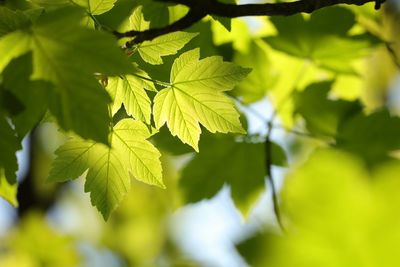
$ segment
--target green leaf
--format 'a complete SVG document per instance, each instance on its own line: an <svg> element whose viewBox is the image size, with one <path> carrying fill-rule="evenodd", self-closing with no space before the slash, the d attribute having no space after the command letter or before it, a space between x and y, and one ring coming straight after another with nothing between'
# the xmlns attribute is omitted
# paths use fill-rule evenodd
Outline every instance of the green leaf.
<svg viewBox="0 0 400 267"><path fill-rule="evenodd" d="M9 184L16 184L16 172L18 168L18 165L16 156L16 152L22 148L19 142L15 132L11 127L5 118L0 115L0 169L4 169L4 174L6 179Z"/></svg>
<svg viewBox="0 0 400 267"><path fill-rule="evenodd" d="M274 17L270 19L278 31L278 36L264 38L273 48L294 56L311 60L318 66L332 71L353 74L357 73L354 69L352 60L368 55L372 46L376 43L369 35L350 36L348 33L355 23L354 15L350 10L339 7L324 9L313 12L308 21L301 14L288 17ZM336 20L336 24L331 22Z"/></svg>
<svg viewBox="0 0 400 267"><path fill-rule="evenodd" d="M270 141L271 147L271 164L277 166L286 167L288 164L288 160L285 152L281 146L275 143Z"/></svg>
<svg viewBox="0 0 400 267"><path fill-rule="evenodd" d="M400 118L396 116L391 116L386 108L367 115L361 112L342 123L338 129L336 146L341 149L343 149L364 158L369 165L376 165L390 158L390 152L400 149L400 141L398 137L400 134Z"/></svg>
<svg viewBox="0 0 400 267"><path fill-rule="evenodd" d="M12 61L6 68L3 73L3 81L4 87L16 96L17 98L24 106L23 111L12 116L12 120L16 131L21 138L27 134L43 117L48 107L48 103L52 92L52 88L50 83L41 81L30 81L29 78L32 72L32 57L31 52Z"/></svg>
<svg viewBox="0 0 400 267"><path fill-rule="evenodd" d="M229 185L231 190L231 195L236 205L246 217L250 209L265 187L266 168L265 151L265 142L248 139L239 141L233 135L214 135L206 134L200 141L201 152L195 155L193 159L183 168L180 184L183 189L187 202L196 202L206 198L211 198L220 191L225 184ZM273 165L282 166L286 166L287 162L285 153L280 146L272 142L271 157L271 161Z"/></svg>
<svg viewBox="0 0 400 267"><path fill-rule="evenodd" d="M150 25L150 22L146 21L143 15L142 10L143 6L138 6L126 20L122 22L120 27L119 28L120 31L127 31L132 30L141 31L148 30Z"/></svg>
<svg viewBox="0 0 400 267"><path fill-rule="evenodd" d="M16 30L21 29L27 27L30 23L29 19L25 16L23 12L19 11L13 11L7 8L0 6L0 37Z"/></svg>
<svg viewBox="0 0 400 267"><path fill-rule="evenodd" d="M29 35L22 31L15 31L0 38L0 51L2 51L2 55L0 58L0 71L3 71L4 69L11 60L20 56L28 52L29 52L31 44L31 39Z"/></svg>
<svg viewBox="0 0 400 267"><path fill-rule="evenodd" d="M263 260L270 256L272 249L268 246L273 246L276 241L276 234L267 232L261 232L252 236L240 241L240 243L236 245L236 248L240 254L250 266L254 266L257 267L264 263Z"/></svg>
<svg viewBox="0 0 400 267"><path fill-rule="evenodd" d="M47 8L61 7L67 5L71 3L71 0L29 0L33 3L39 6Z"/></svg>
<svg viewBox="0 0 400 267"><path fill-rule="evenodd" d="M230 90L250 72L250 69L242 68L231 63L223 62L221 57L214 56L200 60L200 54L199 49L195 49L181 55L173 64L170 77L171 87L162 90L155 96L153 109L155 124L158 129L166 123L172 134L179 137L183 142L188 144L198 151L198 143L201 130L199 124L200 123L211 132L226 132L244 133L239 120L239 115L235 108L233 101L223 94L222 91Z"/></svg>
<svg viewBox="0 0 400 267"><path fill-rule="evenodd" d="M136 49L139 53L141 57L145 62L156 65L163 64L163 61L161 57L175 54L196 36L197 36L197 33L179 32L180 31L170 33L157 37L150 41L145 41L137 45ZM142 6L139 6L127 20L121 26L120 30L124 31L129 30L134 30L141 31L149 29L150 22L145 21L142 12Z"/></svg>
<svg viewBox="0 0 400 267"><path fill-rule="evenodd" d="M63 181L75 178L83 174L85 170L89 169L86 176L85 191L91 193L91 199L92 203L102 214L106 220L112 211L116 208L130 188L130 174L138 180L148 184L155 185L163 188L161 164L159 159L160 155L158 151L150 142L146 140L150 135L147 128L143 123L129 119L123 119L114 128L110 136L111 146L109 147L103 144L85 140L75 137L70 139L56 151L57 157L54 162L48 180L51 181Z"/></svg>
<svg viewBox="0 0 400 267"><path fill-rule="evenodd" d="M19 114L24 111L25 107L23 103L11 92L6 89L3 85L0 85L0 113L1 113L7 116L15 116Z"/></svg>
<svg viewBox="0 0 400 267"><path fill-rule="evenodd" d="M75 243L75 240L70 236L62 234L54 228L54 224L50 224L46 216L38 211L31 211L24 216L20 221L19 226L14 229L12 235L8 236L7 243L3 245L7 248L7 252L5 254L10 256L11 260L9 261L6 260L5 266L36 266L38 261L43 266L53 266L64 267L79 266L82 262L82 256L81 252ZM51 248L51 253L48 252Z"/></svg>
<svg viewBox="0 0 400 267"><path fill-rule="evenodd" d="M161 1L136 0L135 3L138 7L141 6L144 19L149 22L150 22L150 27L153 28L157 28L165 26L174 21L171 21L171 17L169 14L169 9L170 5Z"/></svg>
<svg viewBox="0 0 400 267"><path fill-rule="evenodd" d="M99 15L105 13L113 8L117 0L29 0L39 6L47 8L53 8L73 5L77 5L85 9L89 14L94 15Z"/></svg>
<svg viewBox="0 0 400 267"><path fill-rule="evenodd" d="M88 12L89 13L93 15L99 15L104 13L110 10L114 7L114 5L117 0L69 0L76 4L85 8Z"/></svg>
<svg viewBox="0 0 400 267"><path fill-rule="evenodd" d="M130 115L137 119L142 121L149 125L151 116L151 102L145 90L157 91L156 90L153 83L142 78L151 78L143 71L138 69L135 74L140 76L140 77L133 75L127 75L119 77L113 77L108 79L108 84L106 88L110 95L113 100L112 108L111 111L113 116L120 108L123 103L125 108L128 115Z"/></svg>
<svg viewBox="0 0 400 267"><path fill-rule="evenodd" d="M305 120L307 129L316 135L329 136L335 137L339 124L353 115L361 111L361 107L359 102L352 102L341 100L334 101L328 99L328 95L333 83L332 81L314 83L306 87L304 91L295 93L294 97L295 107L295 112L301 115Z"/></svg>
<svg viewBox="0 0 400 267"><path fill-rule="evenodd" d="M378 110L367 115L363 111L359 102L352 102L341 100L329 100L327 96L332 85L332 82L313 83L302 92L296 93L294 97L296 106L296 112L302 116L305 120L307 129L314 134L318 135L335 137L336 141L335 146L339 148L358 155L366 161L370 165L375 165L390 158L390 153L396 150L400 149L400 142L397 142L397 136L400 135L400 118L390 115L387 109Z"/></svg>
<svg viewBox="0 0 400 267"><path fill-rule="evenodd" d="M161 150L169 153L172 155L176 156L191 153L193 152L193 149L189 146L185 144L182 143L178 138L171 135L169 131L166 127L161 127L163 128L160 128L158 133L153 135L152 138L157 148Z"/></svg>
<svg viewBox="0 0 400 267"><path fill-rule="evenodd" d="M212 18L220 23L226 30L231 31L231 18L221 17L213 15L212 14ZM222 3L229 4L236 4L236 0L221 0L220 2Z"/></svg>
<svg viewBox="0 0 400 267"><path fill-rule="evenodd" d="M10 184L5 176L5 173L4 168L0 168L0 197L1 197L11 204L12 206L17 207L18 207L17 193L17 187L18 187L17 183L11 184Z"/></svg>
<svg viewBox="0 0 400 267"><path fill-rule="evenodd" d="M183 170L180 184L183 189L187 202L196 202L202 199L213 197L226 184L230 185L232 198L240 210L246 215L251 207L264 189L266 172L265 162L264 143L239 142L235 140L235 136L225 135L205 135L200 142L201 152L195 155L194 157Z"/></svg>
<svg viewBox="0 0 400 267"><path fill-rule="evenodd" d="M189 41L199 34L196 33L180 32L175 32L166 34L156 38L150 41L146 41L139 45L138 51L143 60L151 64L163 64L162 56L173 55L175 54L189 42Z"/></svg>
<svg viewBox="0 0 400 267"><path fill-rule="evenodd" d="M272 67L272 63L263 46L262 42L258 41L252 41L250 44L249 51L245 53L236 52L234 62L242 66L247 66L252 68L252 71L245 80L238 85L231 93L240 97L244 103L250 103L258 101L265 97L267 92L274 88L278 78Z"/></svg>
<svg viewBox="0 0 400 267"><path fill-rule="evenodd" d="M357 157L332 149L322 149L313 153L303 165L296 168L286 177L282 192L282 211L285 215L286 229L285 234L273 237L266 235L263 240L254 240L248 244L258 245L256 249L262 252L249 254L248 249L245 255L252 256L251 263L254 267L271 266L289 267L330 266L396 266L400 264L396 251L399 245L399 237L400 232L398 226L399 216L398 209L400 201L398 190L400 183L398 176L400 170L398 162L388 165L384 165L371 173Z"/></svg>
<svg viewBox="0 0 400 267"><path fill-rule="evenodd" d="M117 46L113 37L105 33L88 29L78 24L82 15L81 11L74 8L63 8L43 15L29 31L16 31L7 35L0 39L0 51L4 51L0 61L0 71L14 58L32 50L33 62L33 73L31 78L52 82L54 86L54 93L50 102L50 109L57 119L61 127L66 130L72 130L81 136L105 143L107 143L109 115L107 105L110 97L95 79L93 73L98 72L110 75L118 75L128 73L133 70L132 66Z"/></svg>

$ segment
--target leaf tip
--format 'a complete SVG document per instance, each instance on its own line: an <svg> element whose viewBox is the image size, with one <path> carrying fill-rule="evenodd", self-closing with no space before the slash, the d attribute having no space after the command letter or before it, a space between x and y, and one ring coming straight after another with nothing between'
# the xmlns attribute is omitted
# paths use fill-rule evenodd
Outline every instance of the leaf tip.
<svg viewBox="0 0 400 267"><path fill-rule="evenodd" d="M112 211L103 211L99 209L98 209L102 216L104 221L107 222L110 216L111 212Z"/></svg>
<svg viewBox="0 0 400 267"><path fill-rule="evenodd" d="M195 153L199 153L198 141L195 143L187 143L197 152Z"/></svg>

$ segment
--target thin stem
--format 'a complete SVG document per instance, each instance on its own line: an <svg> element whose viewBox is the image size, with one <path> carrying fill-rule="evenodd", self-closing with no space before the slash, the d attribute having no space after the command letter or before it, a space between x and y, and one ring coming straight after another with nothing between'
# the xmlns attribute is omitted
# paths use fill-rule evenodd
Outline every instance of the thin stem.
<svg viewBox="0 0 400 267"><path fill-rule="evenodd" d="M164 87L171 87L171 84L166 82L164 82L150 78L134 73L133 76L135 76L141 79L155 83Z"/></svg>
<svg viewBox="0 0 400 267"><path fill-rule="evenodd" d="M265 149L266 171L268 179L268 180L270 184L272 195L272 201L273 207L277 222L282 231L285 232L285 229L282 222L278 199L277 192L275 184L272 173L272 144L270 139L271 139L272 130L273 128L272 121L268 121L267 125L268 127L268 131L266 136L265 145Z"/></svg>
<svg viewBox="0 0 400 267"><path fill-rule="evenodd" d="M400 62L399 57L393 47L394 42L391 41L386 39L380 31L374 30L361 20L358 21L358 22L367 32L381 40L384 44L388 52L391 57L394 64L397 68L399 71L400 69Z"/></svg>
<svg viewBox="0 0 400 267"><path fill-rule="evenodd" d="M275 129L280 129L290 133L298 136L310 138L322 141L321 137L326 138L332 138L332 136L321 136L313 135L312 133L299 131L294 129L290 129L282 125L276 124L275 124L271 126Z"/></svg>
<svg viewBox="0 0 400 267"><path fill-rule="evenodd" d="M270 119L267 122L267 126L268 128L265 143L265 148L266 162L268 178L271 188L272 194L272 198L273 206L277 221L279 225L283 232L286 232L282 222L277 193L271 169L272 165L272 153L271 137L273 129L274 129L273 124L275 120L278 113L286 103L293 95L296 88L305 74L307 63L305 60L292 86L292 90L283 99L277 106L273 112Z"/></svg>
<svg viewBox="0 0 400 267"><path fill-rule="evenodd" d="M88 15L93 21L95 25L95 29L100 29L104 28L102 26L95 16L88 12L87 15L88 13Z"/></svg>
<svg viewBox="0 0 400 267"><path fill-rule="evenodd" d="M385 42L385 47L386 45L387 50L391 56L391 57L393 61L393 62L400 71L400 62L398 57L394 49L393 48L391 43L387 42Z"/></svg>

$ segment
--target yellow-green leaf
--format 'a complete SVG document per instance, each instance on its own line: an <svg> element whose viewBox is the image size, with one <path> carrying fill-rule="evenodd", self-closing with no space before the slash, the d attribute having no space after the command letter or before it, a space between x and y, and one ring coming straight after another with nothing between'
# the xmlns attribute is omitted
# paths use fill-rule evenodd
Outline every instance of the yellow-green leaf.
<svg viewBox="0 0 400 267"><path fill-rule="evenodd" d="M47 13L39 18L33 26L27 30L11 32L0 39L0 50L2 54L0 58L0 72L13 59L32 50L33 66L33 72L31 78L49 81L54 84L54 93L50 102L50 109L57 119L60 126L66 130L72 130L83 137L106 143L107 141L109 116L107 106L109 97L107 93L94 78L93 73L98 72L110 75L119 75L132 72L133 68L117 45L115 39L110 35L97 31L87 29L79 24L83 14L82 10L75 8L63 8Z"/></svg>
<svg viewBox="0 0 400 267"><path fill-rule="evenodd" d="M8 182L5 176L5 172L3 168L0 168L0 197L1 197L11 204L12 206L17 207L18 207L17 193L17 183L11 184Z"/></svg>
<svg viewBox="0 0 400 267"><path fill-rule="evenodd" d="M171 72L171 87L162 90L155 96L153 110L156 127L159 128L166 123L172 134L178 136L183 142L189 144L198 152L198 143L201 130L199 124L200 123L211 132L226 132L245 133L239 121L239 114L235 108L233 101L225 95L222 91L230 90L251 71L248 69L239 67L231 63L223 62L221 57L208 57L199 61L199 50L195 49L182 54L174 63Z"/></svg>
<svg viewBox="0 0 400 267"><path fill-rule="evenodd" d="M150 124L151 110L151 102L145 90L145 89L149 90L154 91L156 90L153 83L137 76L133 75L124 75L126 76L108 78L107 90L113 100L112 108L111 110L113 115L119 110L122 104L124 104L125 109L128 115L132 116L138 120L145 122L146 124ZM149 78L149 76L143 71L139 70L135 73L142 77Z"/></svg>
<svg viewBox="0 0 400 267"><path fill-rule="evenodd" d="M143 60L151 64L159 65L163 63L162 56L172 55L176 54L179 50L198 34L197 33L179 32L175 32L166 34L156 38L150 41L146 41L139 45L138 51Z"/></svg>
<svg viewBox="0 0 400 267"><path fill-rule="evenodd" d="M179 32L174 32L165 34L161 36L157 37L150 41L145 41L137 45L137 50L144 61L151 64L158 65L164 63L161 57L175 54L197 35L197 33L193 33L183 32L177 31ZM142 11L142 6L138 6L129 18L124 22L120 28L121 31L125 31L132 30L141 31L149 29L150 23L145 20Z"/></svg>
<svg viewBox="0 0 400 267"><path fill-rule="evenodd" d="M106 220L112 211L116 208L130 188L130 175L140 181L163 188L161 163L159 159L160 155L158 151L150 142L146 140L150 135L149 131L143 123L129 119L124 119L115 126L110 136L110 147L103 144L85 140L78 137L74 137L69 140L56 151L57 157L54 162L48 180L53 181L63 181L75 178L81 175L88 169L85 186L85 191L90 192L92 204L100 211Z"/></svg>
<svg viewBox="0 0 400 267"><path fill-rule="evenodd" d="M114 5L117 0L71 0L72 2L81 6L85 8L90 14L95 15L99 15L104 13L112 9Z"/></svg>

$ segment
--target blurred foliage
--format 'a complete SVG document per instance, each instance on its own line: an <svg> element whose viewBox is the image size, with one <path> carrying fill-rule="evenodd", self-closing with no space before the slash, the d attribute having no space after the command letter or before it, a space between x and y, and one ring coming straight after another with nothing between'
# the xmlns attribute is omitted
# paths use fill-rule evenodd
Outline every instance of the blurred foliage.
<svg viewBox="0 0 400 267"><path fill-rule="evenodd" d="M250 239L239 245L238 249L253 266L395 266L400 263L396 253L400 240L398 227L399 219L398 212L400 201L398 192L399 182L397 175L400 170L398 162L389 162L371 171L356 157L336 150L325 149L319 150L312 154L305 164L292 170L286 180L282 194L282 205L285 217L285 234L277 235L265 233Z"/></svg>
<svg viewBox="0 0 400 267"><path fill-rule="evenodd" d="M246 218L255 201L263 191L265 182L264 177L266 176L265 157L265 143L258 136L250 137L246 140L235 140L235 137L223 135L205 135L200 142L200 148L203 152L196 155L185 167L182 171L182 175L180 183L186 199L189 202L196 202L206 198L210 198L217 194L225 184L230 185L231 195L236 205L243 213ZM285 154L281 147L272 142L272 164L280 166L284 166L287 162ZM219 164L227 159L225 164Z"/></svg>
<svg viewBox="0 0 400 267"><path fill-rule="evenodd" d="M80 260L80 256L74 244L74 240L63 235L50 227L41 214L37 213L32 213L27 216L11 231L6 240L3 241L1 246L2 250L0 254L0 265L6 267L17 266L26 267L58 266L65 267L78 266Z"/></svg>

